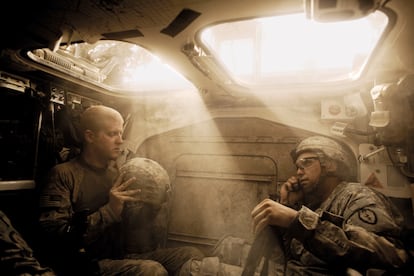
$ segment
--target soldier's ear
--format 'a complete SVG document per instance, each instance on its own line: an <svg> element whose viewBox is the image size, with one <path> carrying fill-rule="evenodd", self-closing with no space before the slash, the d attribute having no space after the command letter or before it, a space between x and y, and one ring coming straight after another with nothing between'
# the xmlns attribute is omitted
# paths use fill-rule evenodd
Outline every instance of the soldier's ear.
<svg viewBox="0 0 414 276"><path fill-rule="evenodd" d="M336 161L329 159L328 159L324 162L325 168L327 173L333 173L337 171L338 165Z"/></svg>
<svg viewBox="0 0 414 276"><path fill-rule="evenodd" d="M84 139L87 143L91 143L93 140L95 136L95 133L93 131L89 130L85 130L84 133Z"/></svg>

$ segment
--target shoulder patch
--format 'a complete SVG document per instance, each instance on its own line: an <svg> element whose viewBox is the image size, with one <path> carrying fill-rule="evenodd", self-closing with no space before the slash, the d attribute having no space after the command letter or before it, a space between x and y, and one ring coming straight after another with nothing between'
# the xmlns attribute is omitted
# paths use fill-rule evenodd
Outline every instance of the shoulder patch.
<svg viewBox="0 0 414 276"><path fill-rule="evenodd" d="M369 209L360 209L358 212L358 216L360 220L368 224L376 224L377 222L377 217L374 211L373 211Z"/></svg>

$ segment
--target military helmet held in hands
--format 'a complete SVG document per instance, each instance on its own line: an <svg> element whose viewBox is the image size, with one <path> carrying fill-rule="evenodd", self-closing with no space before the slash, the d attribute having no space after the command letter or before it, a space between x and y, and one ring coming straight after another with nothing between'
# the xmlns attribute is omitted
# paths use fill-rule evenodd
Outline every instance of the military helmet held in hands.
<svg viewBox="0 0 414 276"><path fill-rule="evenodd" d="M125 245L124 249L126 254L133 253L142 253L155 250L160 247L167 236L168 206L169 195L171 191L170 180L167 172L158 162L145 158L137 157L127 160L120 168L120 172L124 173L123 180L125 181L134 176L136 179L128 189L141 189L141 192L137 194L138 202L127 202L123 211L123 233Z"/></svg>
<svg viewBox="0 0 414 276"><path fill-rule="evenodd" d="M126 174L122 177L124 181L134 176L136 178L135 182L131 184L130 189L142 189L138 196L141 202L147 203L155 206L159 206L166 201L167 194L170 190L170 181L169 176L165 169L156 161L145 158L138 157L127 160L120 168L120 172Z"/></svg>

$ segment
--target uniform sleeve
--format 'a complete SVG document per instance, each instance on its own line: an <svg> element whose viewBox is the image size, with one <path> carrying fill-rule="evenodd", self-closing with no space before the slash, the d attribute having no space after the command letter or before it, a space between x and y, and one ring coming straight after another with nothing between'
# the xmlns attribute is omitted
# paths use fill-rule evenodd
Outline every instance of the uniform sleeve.
<svg viewBox="0 0 414 276"><path fill-rule="evenodd" d="M34 256L32 250L20 234L13 226L7 216L0 210L0 270L3 275L29 275L54 276L56 275L50 268L42 266Z"/></svg>
<svg viewBox="0 0 414 276"><path fill-rule="evenodd" d="M55 167L50 172L47 181L40 194L40 215L39 222L42 229L47 234L56 237L61 237L67 233L73 213L71 202L71 198L75 181L74 175L68 171L65 172L62 168Z"/></svg>
<svg viewBox="0 0 414 276"><path fill-rule="evenodd" d="M88 222L87 231L85 237L88 243L97 239L107 227L117 222L121 221L120 217L115 215L107 203L106 205L102 206L99 210L93 213L88 216Z"/></svg>
<svg viewBox="0 0 414 276"><path fill-rule="evenodd" d="M357 208L350 208L355 210L349 214L349 217L338 216L328 212L323 212L321 216L304 206L300 209L297 217L289 229L292 236L303 243L304 247L314 255L329 264L354 268L360 271L364 271L369 268L397 269L403 266L408 258L406 252L402 248L401 243L398 239L399 228L387 212L378 205L362 204L358 202L353 202L354 206L360 206ZM365 200L362 202L370 202Z"/></svg>
<svg viewBox="0 0 414 276"><path fill-rule="evenodd" d="M72 233L78 234L82 232L83 243L88 244L98 239L105 229L116 222L120 220L111 210L107 204L103 206L95 212L86 214L84 222L82 218L83 214L75 214L72 203L76 201L77 187L81 181L82 174L78 170L67 168L69 167L61 167L52 169L49 175L47 183L41 193L40 200L40 224L45 233L62 241L69 241L74 238L67 234ZM84 228L79 231L79 227Z"/></svg>

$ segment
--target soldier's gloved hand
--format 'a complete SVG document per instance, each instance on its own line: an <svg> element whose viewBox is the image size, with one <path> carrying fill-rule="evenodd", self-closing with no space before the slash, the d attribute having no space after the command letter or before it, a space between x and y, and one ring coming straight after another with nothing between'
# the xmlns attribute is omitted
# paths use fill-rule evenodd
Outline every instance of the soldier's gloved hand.
<svg viewBox="0 0 414 276"><path fill-rule="evenodd" d="M121 173L116 180L113 186L110 191L109 198L109 205L112 210L116 216L120 217L122 213L124 206L124 202L135 202L139 201L139 195L141 191L140 189L129 189L129 186L136 180L135 176L130 178L125 181L123 181L124 174Z"/></svg>
<svg viewBox="0 0 414 276"><path fill-rule="evenodd" d="M301 187L299 180L296 176L292 176L284 183L283 183L280 189L280 198L279 202L284 205L295 207L303 200L304 196L304 193Z"/></svg>

